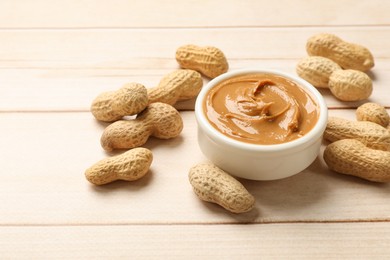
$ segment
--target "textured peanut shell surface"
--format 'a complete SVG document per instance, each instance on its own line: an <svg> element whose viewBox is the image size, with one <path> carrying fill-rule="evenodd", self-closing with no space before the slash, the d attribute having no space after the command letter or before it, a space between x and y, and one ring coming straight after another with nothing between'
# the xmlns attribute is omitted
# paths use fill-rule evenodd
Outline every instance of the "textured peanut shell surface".
<svg viewBox="0 0 390 260"><path fill-rule="evenodd" d="M217 48L212 46L208 46L202 47L194 45L188 44L190 45L184 45L178 48L176 52L176 59L179 64L181 68L188 69L192 69L197 71L209 78L214 78L228 71L229 66L226 58L224 54L221 50Z"/></svg>
<svg viewBox="0 0 390 260"><path fill-rule="evenodd" d="M343 101L359 101L367 99L372 94L373 88L372 81L368 75L363 72L355 70L339 70L334 72L330 75L329 82L329 88L333 95L337 98Z"/></svg>
<svg viewBox="0 0 390 260"><path fill-rule="evenodd" d="M120 120L109 125L104 131L101 138L101 144L104 149L108 151L111 151L115 149L128 149L141 146L146 143L149 137L152 136L162 139L168 139L173 138L179 135L183 128L183 121L178 111L170 105L158 102L151 104L139 114L138 114L136 119L124 120Z"/></svg>
<svg viewBox="0 0 390 260"><path fill-rule="evenodd" d="M121 180L132 181L137 180L143 177L148 171L153 159L153 156L151 151L145 148L135 148L124 153L120 155L115 156L104 159L98 162L86 170L85 175L88 181L96 185L101 185L106 184L112 182L116 180Z"/></svg>
<svg viewBox="0 0 390 260"><path fill-rule="evenodd" d="M329 117L326 128L324 134L324 138L329 141L332 142L343 139L355 139L360 141L367 146L371 148L376 149L387 151L390 151L390 131L383 127L375 123L366 121L353 121L341 118L335 117Z"/></svg>
<svg viewBox="0 0 390 260"><path fill-rule="evenodd" d="M343 139L345 140L340 140L328 145L323 153L324 160L330 169L343 174L351 175L375 182L390 182L390 152L372 149L368 148L360 141L352 139Z"/></svg>
<svg viewBox="0 0 390 260"><path fill-rule="evenodd" d="M367 71L374 67L374 59L372 53L365 47L357 44L351 43L344 41L336 35L325 33L321 33L313 36L308 39L306 46L307 53L311 56L322 56L328 58L332 60L338 64L344 69L351 69L363 71Z"/></svg>
<svg viewBox="0 0 390 260"><path fill-rule="evenodd" d="M241 213L249 211L254 207L255 199L245 188L239 181L214 165L207 163L205 164L199 164L191 168L189 172L189 180L197 196L202 200L209 202L215 203L234 213Z"/></svg>
<svg viewBox="0 0 390 260"><path fill-rule="evenodd" d="M335 71L342 69L338 64L327 58L319 56L310 56L305 58L304 58L299 61L296 67L296 71L299 76L304 79L310 83L314 86L320 88L328 88L328 84L330 75Z"/></svg>
<svg viewBox="0 0 390 260"><path fill-rule="evenodd" d="M382 105L375 103L370 102L362 105L357 108L356 113L356 119L359 121L368 121L376 123L384 127L386 127L389 125L390 119L389 115L386 110Z"/></svg>
<svg viewBox="0 0 390 260"><path fill-rule="evenodd" d="M179 101L195 98L199 93L203 85L203 81L201 75L197 71L186 69L179 69L168 74L163 77L159 83L157 87L148 89L148 93L149 103L159 102L166 103L172 105Z"/></svg>
<svg viewBox="0 0 390 260"><path fill-rule="evenodd" d="M95 98L92 103L91 107L91 111L94 116L97 120L108 122L112 122L120 119L125 116L134 115L140 112L148 105L148 101L147 90L142 84L136 83L128 83L119 89L115 91L106 92L102 93Z"/></svg>

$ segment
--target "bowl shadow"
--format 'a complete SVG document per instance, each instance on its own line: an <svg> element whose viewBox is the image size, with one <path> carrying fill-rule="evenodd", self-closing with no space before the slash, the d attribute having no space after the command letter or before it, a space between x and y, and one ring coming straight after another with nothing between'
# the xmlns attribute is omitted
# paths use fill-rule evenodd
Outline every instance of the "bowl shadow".
<svg viewBox="0 0 390 260"><path fill-rule="evenodd" d="M314 204L318 203L326 197L329 190L329 184L326 180L329 171L325 168L318 156L315 161L305 170L293 176L279 180L267 181L262 181L240 180L242 183L255 198L259 208L263 208L274 209L271 211L281 211L277 209L280 209L285 213L304 210Z"/></svg>

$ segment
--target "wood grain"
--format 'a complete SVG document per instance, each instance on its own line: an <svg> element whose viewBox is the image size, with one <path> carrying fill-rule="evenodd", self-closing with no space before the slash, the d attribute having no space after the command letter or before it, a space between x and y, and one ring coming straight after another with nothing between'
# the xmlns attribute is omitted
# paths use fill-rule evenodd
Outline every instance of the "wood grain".
<svg viewBox="0 0 390 260"><path fill-rule="evenodd" d="M0 120L3 135L8 137L0 139L0 147L9 149L1 149L2 169L4 173L0 187L0 197L7 198L0 206L1 211L0 220L1 225L12 225L113 224L188 224L203 223L207 224L230 223L257 223L343 221L390 221L390 206L387 202L390 198L390 185L372 183L353 177L341 175L329 171L320 156L309 168L292 177L280 180L264 182L241 180L256 199L255 209L245 214L230 214L217 205L201 202L194 194L188 180L188 171L191 166L207 160L197 146L196 124L193 112L182 112L184 127L182 134L177 138L169 140L160 140L153 138L144 146L152 150L154 157L150 172L145 178L132 183L121 181L99 187L94 186L87 182L84 176L85 169L99 160L111 155L104 152L99 142L102 131L107 124L98 123L90 113L1 113ZM350 118L354 117L353 110L331 110L330 114ZM15 158L21 158L17 164Z"/></svg>
<svg viewBox="0 0 390 260"><path fill-rule="evenodd" d="M159 259L163 258L176 259L271 259L386 259L390 253L388 245L390 241L390 223L330 223L296 224L236 225L178 225L104 226L6 227L0 228L0 253L3 259L45 259L49 258L76 259Z"/></svg>
<svg viewBox="0 0 390 260"><path fill-rule="evenodd" d="M200 201L193 193L187 179L188 169L194 164L207 160L197 146L196 125L193 111L183 111L184 129L180 137L162 142L153 138L145 145L154 152L154 161L147 177L133 183L119 182L96 188L85 180L84 171L93 163L112 154L105 153L98 142L106 124L97 122L88 111L91 101L99 92L116 89L131 80L153 88L165 74L178 68L174 55L176 48L184 44L213 45L223 50L229 61L231 70L248 67L279 69L294 74L297 61L306 56L305 45L307 38L318 32L334 33L346 40L364 45L374 53L376 65L369 75L374 81L374 93L368 101L378 102L389 108L390 56L390 2L380 0L310 1L306 0L190 1L127 1L123 0L103 1L82 0L50 1L0 0L0 123L1 127L0 150L1 175L0 190L0 254L2 259L115 259L119 258L150 259L216 259L286 259L385 259L389 257L390 227L389 184L375 184L349 176L340 175L328 170L321 156L325 143L317 160L306 170L290 178L267 182L240 180L256 198L256 208L245 215L230 214L218 206ZM363 102L339 102L325 90L321 90L330 109L329 114L354 119L354 109ZM194 99L177 105L180 109L193 110Z"/></svg>
<svg viewBox="0 0 390 260"><path fill-rule="evenodd" d="M276 69L295 74L295 67L298 61L305 56L305 42L310 35L318 32L318 28L308 28L304 30L289 28L269 29L257 28L215 30L190 29L180 30L180 37L175 36L177 32L175 29L161 30L77 30L42 30L24 31L12 30L0 31L0 103L0 111L88 111L92 99L103 91L116 89L128 82L133 81L141 83L148 87L154 87L165 74L179 68L174 56L176 48L184 43L193 42L202 45L218 45L227 55L231 70L249 67ZM331 30L347 39L366 45L372 50L376 59L376 66L369 74L374 81L374 91L369 100L390 107L388 82L390 78L387 48L390 44L390 37L381 37L390 33L387 27L372 27L359 29L340 27ZM336 99L326 90L321 90L330 108L355 108L364 102L342 102ZM237 41L230 42L224 39L237 38ZM190 105L183 108L193 109Z"/></svg>
<svg viewBox="0 0 390 260"><path fill-rule="evenodd" d="M100 1L86 0L82 1L70 0L60 3L55 1L37 0L33 1L1 1L0 6L0 17L2 17L0 27L7 28L115 28L130 27L134 28L167 27L179 28L198 27L206 28L216 27L284 26L289 27L294 26L351 25L389 25L390 20L386 13L390 8L389 2L380 0L364 1L346 0L342 1L330 0L319 4L314 1L300 0L260 1L255 0L239 1L224 1L220 0L210 1L203 0L195 1L188 1L166 0L160 2L115 0L111 1Z"/></svg>
<svg viewBox="0 0 390 260"><path fill-rule="evenodd" d="M345 40L358 43L367 47L372 51L375 59L388 59L390 56L385 47L389 45L390 37L382 37L390 33L389 27L372 26L374 27L327 27L319 28L315 27L299 28L215 28L207 29L193 28L181 29L178 37L178 29L125 29L109 30L105 29L87 30L66 29L62 30L50 30L46 29L36 30L0 30L0 35L2 39L0 43L0 68L67 68L80 69L87 68L99 70L103 68L126 69L166 69L177 63L174 59L176 49L181 45L191 43L199 45L214 45L223 50L229 61L257 59L278 59L285 60L302 58L306 53L305 48L306 40L314 34L321 32L335 33ZM236 39L230 42L225 39Z"/></svg>

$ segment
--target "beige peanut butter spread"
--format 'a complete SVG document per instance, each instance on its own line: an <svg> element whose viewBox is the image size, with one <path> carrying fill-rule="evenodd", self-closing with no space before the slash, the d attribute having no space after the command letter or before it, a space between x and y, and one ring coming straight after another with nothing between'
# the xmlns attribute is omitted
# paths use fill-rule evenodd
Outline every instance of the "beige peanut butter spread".
<svg viewBox="0 0 390 260"><path fill-rule="evenodd" d="M258 144L275 144L284 143L298 138L306 134L313 128L317 121L319 116L319 107L312 96L294 82L286 78L271 74L246 74L233 77L219 83L208 91L203 106L207 118L212 126L228 137L244 142Z"/></svg>

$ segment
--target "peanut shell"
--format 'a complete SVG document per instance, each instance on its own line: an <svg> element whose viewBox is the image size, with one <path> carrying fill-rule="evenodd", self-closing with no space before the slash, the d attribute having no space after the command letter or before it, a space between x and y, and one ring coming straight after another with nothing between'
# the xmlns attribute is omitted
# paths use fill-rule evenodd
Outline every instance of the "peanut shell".
<svg viewBox="0 0 390 260"><path fill-rule="evenodd" d="M196 97L199 93L203 85L203 81L201 75L197 72L193 70L185 69L181 69L172 72L163 77L159 83L157 87L148 89L148 93L149 103L153 103L158 102L166 103L170 105L174 105L177 101L181 101L191 99Z"/></svg>
<svg viewBox="0 0 390 260"><path fill-rule="evenodd" d="M207 77L214 78L228 71L229 66L226 58L223 52L219 49L215 47L211 46L200 47L195 45L190 44L188 45L184 45L178 48L176 52L176 59L179 64L181 68L196 70Z"/></svg>
<svg viewBox="0 0 390 260"><path fill-rule="evenodd" d="M189 180L197 196L202 200L209 202L215 203L234 213L241 213L249 211L254 207L255 199L245 188L239 181L214 165L212 164L199 164L192 167L189 172Z"/></svg>
<svg viewBox="0 0 390 260"><path fill-rule="evenodd" d="M104 159L98 162L86 170L85 175L88 181L96 185L101 185L109 183L118 180L132 181L137 180L141 178L147 173L152 162L153 158L151 151L145 148L136 148L122 154Z"/></svg>
<svg viewBox="0 0 390 260"><path fill-rule="evenodd" d="M352 69L362 71L367 71L374 67L374 59L372 53L365 47L357 44L351 43L344 41L336 35L332 34L325 33L321 33L312 36L308 40L306 46L307 53L311 56L322 56L328 58L332 60L338 64L344 69Z"/></svg>
<svg viewBox="0 0 390 260"><path fill-rule="evenodd" d="M335 117L329 117L326 128L324 134L324 138L329 141L332 142L343 139L355 139L360 141L369 147L373 149L377 149L386 151L390 151L390 132L385 128L375 123L366 121L353 121L341 118Z"/></svg>
<svg viewBox="0 0 390 260"><path fill-rule="evenodd" d="M111 91L102 93L95 98L92 103L91 107L91 111L94 116L97 120L108 122L112 122L120 119L125 116L135 115L142 111L148 105L148 101L147 90L142 84L136 83L128 83L119 89L115 91Z"/></svg>
<svg viewBox="0 0 390 260"><path fill-rule="evenodd" d="M352 139L343 139L328 145L324 152L323 158L330 169L339 173L356 176L374 182L390 182L390 152L372 149L368 148L360 141Z"/></svg>
<svg viewBox="0 0 390 260"><path fill-rule="evenodd" d="M329 88L333 95L337 98L343 101L359 101L367 99L372 94L373 88L372 82L368 75L363 72L355 70L337 70L330 75L329 82Z"/></svg>
<svg viewBox="0 0 390 260"><path fill-rule="evenodd" d="M341 68L338 64L327 58L319 56L310 56L300 60L296 67L296 71L299 76L307 81L317 88L328 88L329 77L333 72L337 70L341 70Z"/></svg>
<svg viewBox="0 0 390 260"><path fill-rule="evenodd" d="M179 135L183 128L183 121L178 111L170 105L163 103L158 102L149 104L147 108L137 115L136 119L122 120L117 121L106 127L101 137L101 146L107 151L111 151L115 149L128 149L141 146L146 143L149 137L152 136L162 139L168 139L173 138Z"/></svg>
<svg viewBox="0 0 390 260"><path fill-rule="evenodd" d="M362 105L357 108L356 113L356 117L358 121L368 121L376 123L384 127L386 127L389 125L390 119L389 115L386 110L382 105L375 103L370 102Z"/></svg>

